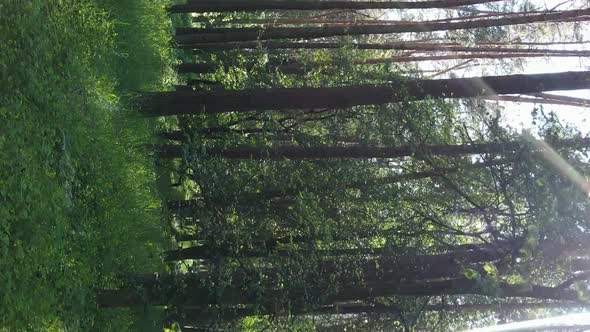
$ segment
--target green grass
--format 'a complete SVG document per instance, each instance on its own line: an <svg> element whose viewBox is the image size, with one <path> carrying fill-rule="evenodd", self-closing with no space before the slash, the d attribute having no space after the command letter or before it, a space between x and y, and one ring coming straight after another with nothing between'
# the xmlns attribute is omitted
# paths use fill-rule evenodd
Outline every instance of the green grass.
<svg viewBox="0 0 590 332"><path fill-rule="evenodd" d="M3 0L0 4L0 163L0 331L108 331L147 330L137 322L147 322L141 310L99 310L95 303L95 289L116 286L124 274L162 269L158 253L163 246L160 213L161 202L155 189L153 163L140 145L150 142L157 125L155 121L140 118L125 107L127 97L137 91L162 89L174 79L170 66L173 56L169 50L170 23L164 10L165 0L92 1L88 0Z"/></svg>

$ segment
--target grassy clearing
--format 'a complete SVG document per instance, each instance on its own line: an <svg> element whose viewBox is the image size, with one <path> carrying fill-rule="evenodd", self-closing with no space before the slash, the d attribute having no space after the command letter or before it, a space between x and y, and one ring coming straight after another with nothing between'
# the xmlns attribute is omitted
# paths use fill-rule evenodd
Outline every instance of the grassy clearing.
<svg viewBox="0 0 590 332"><path fill-rule="evenodd" d="M170 68L169 31L163 0L92 1L88 0L4 0L0 5L0 78L0 269L0 330L101 331L147 330L147 326L138 326L138 314L129 310L98 311L94 299L94 289L116 285L123 273L158 270L161 266L158 253L162 248L159 199L155 189L152 162L138 146L150 141L157 124L137 117L123 106L128 95L140 89L161 89L173 79Z"/></svg>

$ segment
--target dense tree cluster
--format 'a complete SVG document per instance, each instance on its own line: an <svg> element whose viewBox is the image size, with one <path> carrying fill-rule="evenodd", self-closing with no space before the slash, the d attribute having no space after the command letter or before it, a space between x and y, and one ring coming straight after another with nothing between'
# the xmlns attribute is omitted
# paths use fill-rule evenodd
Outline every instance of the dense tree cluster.
<svg viewBox="0 0 590 332"><path fill-rule="evenodd" d="M590 88L589 71L515 75L524 57L587 57L582 40L544 39L554 27L576 30L590 15L587 7L543 8L524 1L433 1L199 0L171 6L170 13L189 13L190 26L177 29L174 41L184 56L177 68L187 82L170 92L145 92L137 101L146 116L165 116L168 128L151 147L162 163L174 169L175 183L186 195L167 203L168 218L179 248L162 253L171 268L166 273L132 276L123 288L98 291L100 306L166 305L169 321L188 330L254 329L286 327L340 331L347 327L370 330L446 330L525 317L532 312L582 309L588 305L587 280L590 276L588 252L590 203L586 181L588 138L541 108L533 109L536 129L524 134L504 125L500 101L584 107L589 101L546 92ZM501 61L505 74L461 78L454 74L476 65L475 61ZM456 61L445 69L425 68L416 63L450 61ZM414 16L410 9L420 9L421 16Z"/></svg>

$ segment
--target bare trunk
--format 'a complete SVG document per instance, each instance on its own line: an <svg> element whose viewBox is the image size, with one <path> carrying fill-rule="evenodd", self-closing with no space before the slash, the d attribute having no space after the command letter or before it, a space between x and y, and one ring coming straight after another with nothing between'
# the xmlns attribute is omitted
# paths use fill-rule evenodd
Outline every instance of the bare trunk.
<svg viewBox="0 0 590 332"><path fill-rule="evenodd" d="M573 290L566 288L548 287L536 285L520 284L509 284L504 282L500 282L495 290L496 294L491 294L491 290L482 288L475 280L463 279L451 279L451 280L409 283L397 283L393 284L385 283L372 288L354 288L344 289L337 295L333 297L333 301L350 301L360 299L365 299L383 296L403 295L404 296L430 296L453 295L489 295L497 297L523 297L547 300L570 301L579 301L578 294Z"/></svg>
<svg viewBox="0 0 590 332"><path fill-rule="evenodd" d="M174 92L151 93L143 96L141 108L144 114L151 116L164 116L207 112L207 113L273 110L278 111L290 111L300 109L330 109L335 110L356 106L392 103L408 100L421 100L429 98L469 98L505 94L528 94L549 91L584 89L590 87L590 72L561 72L563 73L495 76L468 78L428 80L407 80L397 84L375 85L361 85L342 87L314 88L278 88L229 91L191 92L180 91Z"/></svg>
<svg viewBox="0 0 590 332"><path fill-rule="evenodd" d="M436 43L419 41L412 41L388 42L378 44L372 43L356 43L350 44L334 42L300 42L278 41L244 42L212 43L205 43L186 46L190 48L204 50L256 49L263 48L272 50L287 49L338 49L349 45L350 46L357 49L374 50L406 50L460 52L498 52L523 53L570 54L579 53L584 56L588 51L571 50L563 49L552 49L521 47L514 47L521 45L508 42L504 43L481 43L476 46L468 47L455 43L440 42Z"/></svg>
<svg viewBox="0 0 590 332"><path fill-rule="evenodd" d="M416 2L410 1L361 1L339 0L325 0L321 1L311 0L266 0L248 1L226 0L201 0L197 1L191 1L183 5L174 5L169 8L169 12L174 13L198 13L209 12L242 11L275 10L322 10L345 9L417 9L440 8L448 8L478 4L496 2L501 0L432 0Z"/></svg>
<svg viewBox="0 0 590 332"><path fill-rule="evenodd" d="M184 74L189 73L194 73L198 74L203 73L211 73L216 71L217 67L217 66L212 64L198 63L183 63L179 65L178 64L177 69L178 73Z"/></svg>
<svg viewBox="0 0 590 332"><path fill-rule="evenodd" d="M267 26L283 25L326 24L343 24L347 25L360 24L406 24L413 23L410 21L383 20L361 19L356 20L354 19L338 19L304 18L271 18L267 19L234 19L227 21L216 22L214 23L227 24L257 24ZM210 19L206 17L193 17L193 22L198 23L206 23L210 22Z"/></svg>
<svg viewBox="0 0 590 332"><path fill-rule="evenodd" d="M522 103L545 104L562 105L566 106L581 107L590 107L590 101L584 103L574 102L566 100L555 99L539 98L531 98L520 96L489 96L482 99L497 101L505 101Z"/></svg>
<svg viewBox="0 0 590 332"><path fill-rule="evenodd" d="M362 35L399 33L445 31L514 25L567 19L590 15L590 8L584 9L526 16L476 20L461 22L442 23L432 22L418 22L412 25L365 25L343 26L313 27L284 27L260 29L256 28L245 28L241 29L225 28L216 29L215 32L204 33L198 28L194 28L192 34L176 35L175 42L179 45L191 45L201 43L228 42L251 41L288 38L299 39L308 39L350 35Z"/></svg>
<svg viewBox="0 0 590 332"><path fill-rule="evenodd" d="M537 94L533 94L533 96L548 100L574 104L586 106L590 106L590 99L579 98L575 97L560 95L551 94L545 93L535 93Z"/></svg>
<svg viewBox="0 0 590 332"><path fill-rule="evenodd" d="M473 59L498 59L521 58L557 57L581 57L590 56L590 52L583 52L585 53L578 52L554 54L540 53L523 53L477 53L463 54L441 55L411 56L395 56L387 58L372 58L358 61L357 64L379 64L394 63L417 62L431 61Z"/></svg>
<svg viewBox="0 0 590 332"><path fill-rule="evenodd" d="M565 302L516 302L512 303L480 304L446 305L427 305L423 310L433 312L439 311L460 313L477 312L487 312L491 311L500 312L546 309L579 309L588 308L589 304ZM331 315L347 315L354 314L373 315L386 314L388 315L400 313L400 307L396 305L372 304L346 303L336 305L322 306L312 310L312 314ZM188 308L183 311L190 322L203 322L220 320L227 321L234 321L249 316L253 316L259 314L254 307L247 307L243 308L233 307L221 312L214 312Z"/></svg>
<svg viewBox="0 0 590 332"><path fill-rule="evenodd" d="M217 24L256 24L265 26L290 25L334 25L383 24L391 25L414 24L416 21L406 20L391 20L369 19L347 19L307 18L278 18L258 19L249 18L245 19L233 19L226 21L217 21L212 23ZM554 13L560 11L527 11L525 12L496 12L477 15L430 20L429 22L443 22L464 21L496 17L519 16L524 16L540 14ZM193 22L198 23L210 23L210 17L193 17Z"/></svg>
<svg viewBox="0 0 590 332"><path fill-rule="evenodd" d="M352 61L355 64L363 65L397 63L418 62L432 61L455 60L493 59L533 58L548 57L583 57L590 56L590 51L576 51L556 53L546 53L535 50L531 50L537 52L527 52L525 49L524 52L512 53L477 53L459 54L437 55L423 55L417 56L409 55L395 56L383 58L372 58ZM302 75L319 66L318 64L304 64L293 61L292 63L278 65L273 67L269 67L270 71L277 71L286 74L298 74Z"/></svg>
<svg viewBox="0 0 590 332"><path fill-rule="evenodd" d="M103 290L99 291L97 299L100 307L120 307L149 304L154 305L163 305L176 304L204 308L207 304L220 303L227 305L254 304L259 302L257 294L264 294L261 308L268 313L281 313L287 312L284 306L284 300L287 295L291 300L291 311L295 313L307 312L304 300L304 294L312 291L322 295L323 290L310 288L305 291L300 290L257 289L256 294L250 294L239 288L226 287L220 295L214 294L214 290L210 290L204 287L195 279L188 276L181 281L182 287L178 288L174 282L170 283L171 287L163 281L153 285L136 284L133 289ZM531 298L543 300L550 300L580 302L577 291L567 288L553 287L525 284L509 284L501 281L494 290L487 289L475 280L460 278L449 280L433 281L403 282L395 281L391 283L384 281L371 287L343 287L333 296L324 296L322 302L327 305L337 302L365 300L378 297L401 296L431 296L454 295L484 295L503 298ZM131 296L132 300L119 301L119 299L130 297L128 294L135 294ZM146 290L151 296L140 297L136 294L146 294ZM170 279L163 275L162 279Z"/></svg>

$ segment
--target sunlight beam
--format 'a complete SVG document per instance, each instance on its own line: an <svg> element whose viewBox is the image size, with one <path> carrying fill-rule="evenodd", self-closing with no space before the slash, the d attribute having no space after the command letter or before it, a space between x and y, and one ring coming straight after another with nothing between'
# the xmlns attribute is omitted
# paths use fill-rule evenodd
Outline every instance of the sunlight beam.
<svg viewBox="0 0 590 332"><path fill-rule="evenodd" d="M587 194L590 195L590 184L585 177L581 174L565 160L551 147L545 142L534 137L528 131L523 131L523 137L532 144L540 151L543 158L565 177L571 181Z"/></svg>

